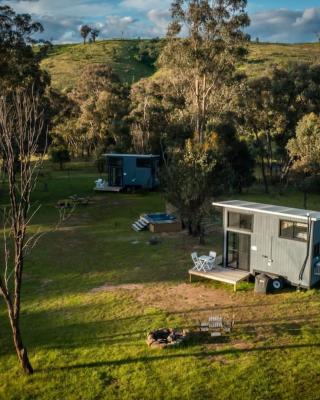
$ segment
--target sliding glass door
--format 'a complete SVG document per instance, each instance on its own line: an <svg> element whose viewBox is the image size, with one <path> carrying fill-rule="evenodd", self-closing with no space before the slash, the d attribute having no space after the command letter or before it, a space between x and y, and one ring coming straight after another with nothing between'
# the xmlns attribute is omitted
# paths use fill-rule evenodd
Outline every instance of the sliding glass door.
<svg viewBox="0 0 320 400"><path fill-rule="evenodd" d="M251 242L251 238L250 234L247 234L236 232L227 231L227 263L228 267L249 271L250 269L250 256Z"/></svg>

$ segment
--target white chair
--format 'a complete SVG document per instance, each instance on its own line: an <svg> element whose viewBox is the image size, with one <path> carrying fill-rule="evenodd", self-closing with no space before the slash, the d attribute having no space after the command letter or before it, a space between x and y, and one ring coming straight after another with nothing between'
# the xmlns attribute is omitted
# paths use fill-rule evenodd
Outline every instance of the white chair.
<svg viewBox="0 0 320 400"><path fill-rule="evenodd" d="M214 263L216 261L217 253L215 251L211 251L210 250L209 255L213 260Z"/></svg>
<svg viewBox="0 0 320 400"><path fill-rule="evenodd" d="M191 252L191 257L194 264L194 268L193 269L197 271L201 271L202 269L202 263L200 259L199 260L197 252L193 252L192 254Z"/></svg>
<svg viewBox="0 0 320 400"><path fill-rule="evenodd" d="M214 251L210 251L209 253L209 257L204 257L205 259L202 265L202 268L206 271L210 271L214 269L217 256L217 253Z"/></svg>

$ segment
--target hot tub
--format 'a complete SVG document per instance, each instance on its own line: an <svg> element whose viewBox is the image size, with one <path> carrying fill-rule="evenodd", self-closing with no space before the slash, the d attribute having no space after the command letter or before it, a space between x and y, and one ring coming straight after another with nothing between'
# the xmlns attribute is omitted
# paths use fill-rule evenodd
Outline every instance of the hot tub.
<svg viewBox="0 0 320 400"><path fill-rule="evenodd" d="M164 213L153 213L151 214L146 214L142 216L143 218L149 222L149 229L150 231L155 233L168 232L177 232L181 231L181 224L177 219L175 216Z"/></svg>

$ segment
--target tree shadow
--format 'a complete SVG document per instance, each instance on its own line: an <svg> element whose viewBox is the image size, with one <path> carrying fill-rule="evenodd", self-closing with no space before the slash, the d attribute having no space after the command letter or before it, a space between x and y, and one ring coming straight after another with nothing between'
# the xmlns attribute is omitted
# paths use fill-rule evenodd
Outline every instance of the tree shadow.
<svg viewBox="0 0 320 400"><path fill-rule="evenodd" d="M153 351L161 351L168 354L144 356L133 358L125 358L114 360L89 362L62 366L60 367L53 367L49 369L40 369L36 371L39 372L64 371L76 370L86 368L97 368L111 366L121 366L144 362L155 362L164 360L179 359L183 359L191 357L201 358L231 355L238 355L246 353L256 353L269 351L303 349L320 348L320 343L316 342L317 343L303 344L292 344L269 346L260 346L248 348L230 348L212 351L205 351L184 353L178 352L174 353L174 350L150 350Z"/></svg>

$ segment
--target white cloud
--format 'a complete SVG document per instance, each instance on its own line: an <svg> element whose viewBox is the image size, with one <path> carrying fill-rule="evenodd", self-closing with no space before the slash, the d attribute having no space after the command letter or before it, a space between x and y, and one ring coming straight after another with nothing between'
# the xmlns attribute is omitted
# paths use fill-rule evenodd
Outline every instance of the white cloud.
<svg viewBox="0 0 320 400"><path fill-rule="evenodd" d="M307 9L300 11L285 9L278 9L258 12L251 15L251 26L247 29L253 38L258 37L264 41L277 42L293 42L316 41L316 33L320 33L320 8L307 8Z"/></svg>
<svg viewBox="0 0 320 400"><path fill-rule="evenodd" d="M168 11L163 11L155 9L151 9L147 14L148 18L152 24L153 26L152 30L155 34L160 36L165 34L167 30L168 25L170 21L170 12Z"/></svg>
<svg viewBox="0 0 320 400"><path fill-rule="evenodd" d="M133 38L138 36L137 30L135 26L138 21L131 16L125 16L121 17L117 16L108 16L104 22L100 22L96 24L96 25L100 31L100 36L104 38L111 38L122 37Z"/></svg>
<svg viewBox="0 0 320 400"><path fill-rule="evenodd" d="M43 16L41 17L37 16L33 16L35 20L39 21L43 25L45 36L43 33L38 35L39 39L44 37L54 43L58 42L63 43L67 43L80 41L81 39L79 32L79 27L83 24L82 20L77 18L67 17L62 18L53 16Z"/></svg>
<svg viewBox="0 0 320 400"><path fill-rule="evenodd" d="M106 1L92 0L74 0L70 1L66 0L7 0L2 2L8 4L17 12L20 13L26 13L39 15L58 16L86 17L106 15L114 10L114 6Z"/></svg>
<svg viewBox="0 0 320 400"><path fill-rule="evenodd" d="M147 11L161 7L162 10L169 10L172 0L161 0L163 1L155 0L125 0L121 1L120 6L125 8L129 8L142 11Z"/></svg>
<svg viewBox="0 0 320 400"><path fill-rule="evenodd" d="M10 4L17 13L30 13L35 21L42 22L45 29L44 38L56 41L81 41L78 30L80 24L86 23L97 25L101 31L101 37L106 38L125 36L129 38L161 36L165 35L170 18L169 8L172 0L0 0L0 4ZM249 13L253 24L247 29L253 38L258 37L264 41L295 42L316 41L316 33L320 33L320 7L312 7L301 10L279 9L260 11L262 4L257 8L255 3L255 12Z"/></svg>

